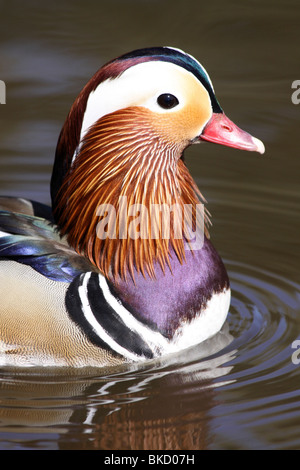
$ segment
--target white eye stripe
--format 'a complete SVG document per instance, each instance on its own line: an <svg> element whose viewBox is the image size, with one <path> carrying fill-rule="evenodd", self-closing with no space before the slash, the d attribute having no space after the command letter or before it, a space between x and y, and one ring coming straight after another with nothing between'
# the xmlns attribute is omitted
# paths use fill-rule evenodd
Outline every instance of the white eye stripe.
<svg viewBox="0 0 300 470"><path fill-rule="evenodd" d="M176 112L183 108L186 104L186 91L185 80L193 80L199 87L203 86L192 73L173 63L160 61L149 61L132 66L115 79L108 79L100 84L89 96L83 120L80 138L81 141L89 128L102 117L115 111L132 106L143 106L156 113L169 113ZM157 103L158 96L167 93L175 96L180 103L173 108L169 109L164 109Z"/></svg>

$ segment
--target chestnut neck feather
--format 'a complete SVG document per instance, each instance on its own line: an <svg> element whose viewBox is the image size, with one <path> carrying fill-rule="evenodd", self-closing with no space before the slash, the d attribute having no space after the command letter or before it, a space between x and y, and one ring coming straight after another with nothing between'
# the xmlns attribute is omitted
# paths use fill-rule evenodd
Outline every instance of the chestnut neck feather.
<svg viewBox="0 0 300 470"><path fill-rule="evenodd" d="M68 171L58 194L56 208L58 223L62 235L66 235L69 244L77 251L83 254L109 278L126 278L128 274L134 277L134 270L155 278L154 264L159 264L163 270L169 265L170 247L174 251L180 262L184 262L184 238L175 238L174 231L175 219L171 225L169 239L164 239L159 223L159 236L152 239L150 229L146 232L150 235L145 238L138 237L134 239L128 236L121 240L119 236L102 239L97 236L97 225L100 221L96 211L100 205L109 204L116 209L116 227L120 225L119 206L120 197L126 196L128 209L132 204L141 204L148 209L154 204L160 205L166 204L170 207L177 204L182 208L186 204L194 206L204 200L181 158L184 148L179 144L173 144L153 130L148 113L145 109L133 107L114 112L99 119L88 131L82 143L74 163ZM144 223L149 228L150 221L140 213L140 228ZM205 212L205 230L207 235L208 216ZM193 213L191 225L195 226L195 213ZM127 224L131 223L128 217Z"/></svg>

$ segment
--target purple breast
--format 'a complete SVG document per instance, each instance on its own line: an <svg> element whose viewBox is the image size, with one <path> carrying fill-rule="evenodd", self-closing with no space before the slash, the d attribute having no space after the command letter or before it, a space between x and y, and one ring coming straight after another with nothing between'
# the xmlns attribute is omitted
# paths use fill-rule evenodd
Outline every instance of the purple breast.
<svg viewBox="0 0 300 470"><path fill-rule="evenodd" d="M120 281L116 284L110 283L110 287L125 306L139 319L154 326L167 337L171 337L183 319L190 320L204 308L208 300L212 297L213 293L218 293L229 287L229 279L222 260L209 240L205 238L203 246L200 250L192 251L186 251L186 262L180 264L175 253L171 252L170 262L172 271L167 267L164 274L159 264L155 264L156 279L151 279L135 272L135 283L130 279L126 281Z"/></svg>

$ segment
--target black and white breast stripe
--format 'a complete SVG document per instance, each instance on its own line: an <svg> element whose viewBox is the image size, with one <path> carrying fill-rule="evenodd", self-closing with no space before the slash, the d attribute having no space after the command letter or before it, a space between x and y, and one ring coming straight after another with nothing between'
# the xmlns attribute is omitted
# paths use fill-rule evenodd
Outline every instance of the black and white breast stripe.
<svg viewBox="0 0 300 470"><path fill-rule="evenodd" d="M134 361L149 359L159 356L168 351L169 341L158 331L156 331L147 324L135 317L134 314L127 309L110 289L105 277L100 274L90 272L79 276L69 286L66 296L66 307L69 315L77 324L93 344L110 351L116 355L125 357L127 360Z"/></svg>

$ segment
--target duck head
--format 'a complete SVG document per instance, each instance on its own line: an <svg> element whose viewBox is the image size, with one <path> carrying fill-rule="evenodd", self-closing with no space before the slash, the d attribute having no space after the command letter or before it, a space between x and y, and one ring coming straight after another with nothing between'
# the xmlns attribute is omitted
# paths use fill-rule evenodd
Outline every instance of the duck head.
<svg viewBox="0 0 300 470"><path fill-rule="evenodd" d="M55 217L62 235L66 235L69 243L73 248L82 253L107 276L124 276L134 270L152 275L154 263L158 262L163 269L168 264L170 243L180 262L184 261L184 240L176 238L172 230L168 240L162 237L128 238L113 237L109 239L97 236L97 225L99 221L98 207L107 204L117 207L122 196L126 196L128 205L141 204L147 208L151 204L164 204L195 205L204 200L186 167L183 158L183 152L189 145L206 141L245 150L264 152L263 143L237 127L224 113L215 95L212 83L205 69L191 56L177 49L165 47L138 50L122 56L103 66L91 79L83 89L73 104L59 137L51 185L52 201ZM204 228L207 237L209 221L208 213L204 212ZM118 215L115 224L121 224Z"/></svg>

